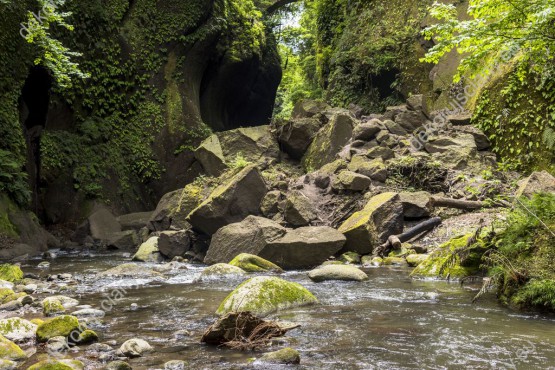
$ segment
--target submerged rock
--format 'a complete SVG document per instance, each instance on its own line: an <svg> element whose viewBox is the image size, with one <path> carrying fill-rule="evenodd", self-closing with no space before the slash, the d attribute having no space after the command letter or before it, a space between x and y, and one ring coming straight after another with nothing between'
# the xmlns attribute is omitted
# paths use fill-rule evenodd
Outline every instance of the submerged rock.
<svg viewBox="0 0 555 370"><path fill-rule="evenodd" d="M237 267L247 272L262 272L273 271L280 272L283 270L281 268L273 263L255 255L245 253L241 253L232 260L229 264L233 266Z"/></svg>
<svg viewBox="0 0 555 370"><path fill-rule="evenodd" d="M300 364L300 355L298 351L294 349L290 348L285 348L274 352L270 352L265 354L254 362L254 365L273 364Z"/></svg>
<svg viewBox="0 0 555 370"><path fill-rule="evenodd" d="M37 326L29 321L17 317L0 320L0 335L2 335L9 340L16 342L24 342L35 338Z"/></svg>
<svg viewBox="0 0 555 370"><path fill-rule="evenodd" d="M351 265L326 265L317 268L309 272L308 275L310 279L316 282L320 282L330 280L355 281L361 281L368 280L368 276L363 271L356 267Z"/></svg>
<svg viewBox="0 0 555 370"><path fill-rule="evenodd" d="M142 339L135 338L125 341L121 346L116 353L131 358L136 357L140 357L146 354L153 352L154 350L149 343Z"/></svg>
<svg viewBox="0 0 555 370"><path fill-rule="evenodd" d="M186 370L187 368L187 364L185 361L179 360L171 360L173 361L169 361L164 364L164 370Z"/></svg>
<svg viewBox="0 0 555 370"><path fill-rule="evenodd" d="M159 238L157 237L150 237L146 242L142 243L138 250L135 254L132 259L135 261L146 262L160 262L165 261L159 250L158 246L158 242Z"/></svg>
<svg viewBox="0 0 555 370"><path fill-rule="evenodd" d="M231 293L226 297L219 307L216 313L222 315L232 312L249 311L256 315L266 315L273 312L293 307L319 303L315 296L300 284L291 282L275 277L255 277L241 284Z"/></svg>
<svg viewBox="0 0 555 370"><path fill-rule="evenodd" d="M26 354L18 345L4 337L5 336L0 335L0 358L5 360L18 361L23 360L27 358Z"/></svg>
<svg viewBox="0 0 555 370"><path fill-rule="evenodd" d="M106 367L105 370L132 370L132 368L127 362L123 361L111 361L113 362L109 362Z"/></svg>
<svg viewBox="0 0 555 370"><path fill-rule="evenodd" d="M188 220L194 228L208 235L213 235L220 228L235 222L239 222L249 215L255 215L260 213L260 204L267 192L266 185L257 167L255 166L248 166L242 170L225 183L215 189L210 196L189 214Z"/></svg>
<svg viewBox="0 0 555 370"><path fill-rule="evenodd" d="M401 233L403 229L403 209L398 193L382 193L370 199L364 208L360 211L353 214L337 229L344 234L347 240L343 251L352 251L361 254L368 254L372 252L373 248L385 242L390 235L396 235Z"/></svg>

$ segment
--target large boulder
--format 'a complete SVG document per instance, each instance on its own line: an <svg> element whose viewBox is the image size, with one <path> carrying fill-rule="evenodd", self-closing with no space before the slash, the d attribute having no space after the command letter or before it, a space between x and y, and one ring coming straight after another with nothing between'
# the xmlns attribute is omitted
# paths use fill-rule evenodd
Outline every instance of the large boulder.
<svg viewBox="0 0 555 370"><path fill-rule="evenodd" d="M122 250L135 248L139 243L139 238L138 233L134 230L127 230L118 232L111 234L105 242L106 246L109 248Z"/></svg>
<svg viewBox="0 0 555 370"><path fill-rule="evenodd" d="M121 225L113 214L106 207L100 206L88 217L91 237L96 240L108 240L112 234L117 233L122 231Z"/></svg>
<svg viewBox="0 0 555 370"><path fill-rule="evenodd" d="M388 172L383 160L381 158L377 158L370 160L367 156L363 155L356 155L352 157L351 161L348 166L348 170L368 177L372 180L381 182L385 182L387 178Z"/></svg>
<svg viewBox="0 0 555 370"><path fill-rule="evenodd" d="M241 284L223 300L216 313L222 315L233 312L249 311L258 316L263 316L281 310L293 307L319 303L314 295L298 283L291 282L275 277L266 277L254 277Z"/></svg>
<svg viewBox="0 0 555 370"><path fill-rule="evenodd" d="M277 223L271 220L255 216L249 216L242 221L225 226L219 229L213 236L208 251L204 260L205 264L227 263L241 253L247 253L255 255L259 254L268 243L280 238L286 233L286 229L281 226Z"/></svg>
<svg viewBox="0 0 555 370"><path fill-rule="evenodd" d="M377 120L378 119L374 119L367 122L361 123L354 128L353 133L353 140L358 140L369 141L375 138L378 132L380 132L382 128L381 125L381 121Z"/></svg>
<svg viewBox="0 0 555 370"><path fill-rule="evenodd" d="M119 265L108 270L99 273L98 276L101 277L130 277L134 278L143 277L158 277L163 276L159 273L146 267L133 263L127 263L125 264Z"/></svg>
<svg viewBox="0 0 555 370"><path fill-rule="evenodd" d="M431 204L431 194L424 191L418 192L400 192L400 200L403 206L403 211L404 217L409 218L421 218L430 216Z"/></svg>
<svg viewBox="0 0 555 370"><path fill-rule="evenodd" d="M69 359L61 360L47 359L49 360L44 360L36 363L28 368L27 370L83 370L85 367L83 363L79 360Z"/></svg>
<svg viewBox="0 0 555 370"><path fill-rule="evenodd" d="M326 110L330 107L324 102L315 101L306 99L307 100L301 100L295 104L292 115L293 118L309 118L313 117Z"/></svg>
<svg viewBox="0 0 555 370"><path fill-rule="evenodd" d="M260 252L259 256L275 263L285 269L302 269L314 267L322 263L341 249L345 243L346 239L341 233L330 227L323 226L321 227L303 227L289 231L281 238L268 243Z"/></svg>
<svg viewBox="0 0 555 370"><path fill-rule="evenodd" d="M151 237L145 242L141 244L138 250L133 257L133 261L148 262L162 262L164 259L160 252L158 247L158 243L159 237Z"/></svg>
<svg viewBox="0 0 555 370"><path fill-rule="evenodd" d="M516 193L516 196L519 197L524 196L530 198L534 193L542 192L555 193L555 178L551 174L546 171L532 173L529 177L519 183L519 188Z"/></svg>
<svg viewBox="0 0 555 370"><path fill-rule="evenodd" d="M440 135L431 137L425 145L425 150L431 154L435 153L456 152L464 151L472 155L476 154L477 150L476 142L472 134L464 133L457 133L453 135Z"/></svg>
<svg viewBox="0 0 555 370"><path fill-rule="evenodd" d="M403 229L403 207L400 201L399 194L389 192L377 195L371 198L362 210L353 214L337 229L344 234L347 240L343 250L356 252L360 254L368 254L372 252L375 247L385 242L390 235L396 235L401 233Z"/></svg>
<svg viewBox="0 0 555 370"><path fill-rule="evenodd" d="M122 215L117 217L117 220L121 226L123 231L132 230L138 231L144 227L146 227L151 217L153 212L136 212L138 213L133 213Z"/></svg>
<svg viewBox="0 0 555 370"><path fill-rule="evenodd" d="M291 158L300 160L305 153L321 126L321 122L317 119L313 118L306 118L302 119L296 119L288 121L279 127L278 136L278 140L282 148Z"/></svg>
<svg viewBox="0 0 555 370"><path fill-rule="evenodd" d="M309 225L311 221L317 218L317 212L316 208L311 200L299 191L293 191L287 195L287 197L283 213L285 221L294 226L304 226Z"/></svg>
<svg viewBox="0 0 555 370"><path fill-rule="evenodd" d="M344 113L340 113L333 116L331 120L317 133L315 137L304 156L302 162L304 169L308 172L312 172L320 168L326 164L334 161L336 156L351 139L353 130L355 126L354 119L349 115Z"/></svg>
<svg viewBox="0 0 555 370"><path fill-rule="evenodd" d="M184 256L187 251L191 249L191 241L190 232L187 230L180 230L178 231L165 231L160 233L158 237L158 249L160 253L168 259L172 259L178 256Z"/></svg>
<svg viewBox="0 0 555 370"><path fill-rule="evenodd" d="M187 219L195 229L200 231L208 235L212 235L219 229L234 222L240 221L249 215L255 215L260 213L259 206L267 191L266 185L257 167L252 165L246 167L225 183L216 188L209 197L190 213Z"/></svg>
<svg viewBox="0 0 555 370"><path fill-rule="evenodd" d="M344 170L334 177L332 181L332 188L338 191L345 190L350 191L359 192L367 190L370 186L372 182L370 178L364 175L350 171Z"/></svg>
<svg viewBox="0 0 555 370"><path fill-rule="evenodd" d="M220 141L217 135L215 134L209 137L201 143L194 153L195 158L199 161L206 173L210 176L217 177L227 169L223 152Z"/></svg>
<svg viewBox="0 0 555 370"><path fill-rule="evenodd" d="M236 158L241 157L250 162L255 163L260 162L266 159L274 159L279 157L279 147L270 130L270 126L266 126L250 127L246 127L218 133L219 141L220 141L224 157L227 163L232 163Z"/></svg>
<svg viewBox="0 0 555 370"><path fill-rule="evenodd" d="M187 228L189 225L186 219L190 212L200 205L204 199L210 195L212 188L206 184L197 181L187 185L184 188L165 194L159 202L155 210L152 214L148 223L148 228L152 231L160 231L169 230L171 227L179 229Z"/></svg>
<svg viewBox="0 0 555 370"><path fill-rule="evenodd" d="M310 279L316 282L320 282L330 280L353 281L361 281L368 280L368 276L363 271L356 267L351 265L343 265L330 264L323 266L319 267L309 272L308 275Z"/></svg>
<svg viewBox="0 0 555 370"><path fill-rule="evenodd" d="M0 280L2 280L10 282L16 282L22 279L24 275L21 269L18 265L7 264L3 264L1 265L0 266Z"/></svg>
<svg viewBox="0 0 555 370"><path fill-rule="evenodd" d="M117 355L124 356L132 358L136 357L140 357L146 354L150 353L154 351L154 347L151 347L149 343L142 339L136 338L125 341L116 352Z"/></svg>

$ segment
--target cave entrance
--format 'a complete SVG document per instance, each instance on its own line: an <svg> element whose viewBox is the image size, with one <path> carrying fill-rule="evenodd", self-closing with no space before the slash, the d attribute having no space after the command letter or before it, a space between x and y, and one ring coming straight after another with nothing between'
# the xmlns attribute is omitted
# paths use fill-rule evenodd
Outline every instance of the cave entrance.
<svg viewBox="0 0 555 370"><path fill-rule="evenodd" d="M32 193L32 208L38 215L38 198L40 178L41 158L40 142L41 136L46 124L50 101L50 92L52 85L52 77L50 73L46 68L39 66L34 66L30 71L23 87L20 102L20 112L27 149L27 155L26 168L29 178L29 183Z"/></svg>

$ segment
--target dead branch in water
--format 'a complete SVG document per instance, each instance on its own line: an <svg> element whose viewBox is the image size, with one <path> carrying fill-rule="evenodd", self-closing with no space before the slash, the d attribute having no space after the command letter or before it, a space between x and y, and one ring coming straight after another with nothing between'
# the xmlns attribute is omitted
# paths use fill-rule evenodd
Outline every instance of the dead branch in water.
<svg viewBox="0 0 555 370"><path fill-rule="evenodd" d="M208 328L201 339L203 343L219 345L238 350L259 350L269 345L272 339L283 336L290 330L300 327L300 325L286 327L272 321L266 321L255 316L249 312L231 312L220 318L212 325Z"/></svg>
<svg viewBox="0 0 555 370"><path fill-rule="evenodd" d="M374 254L382 257L388 254L393 249L400 249L402 243L410 240L423 232L431 230L441 224L442 221L440 217L436 217L425 221L413 227L401 234L397 235L393 235L389 237L387 241L375 249Z"/></svg>

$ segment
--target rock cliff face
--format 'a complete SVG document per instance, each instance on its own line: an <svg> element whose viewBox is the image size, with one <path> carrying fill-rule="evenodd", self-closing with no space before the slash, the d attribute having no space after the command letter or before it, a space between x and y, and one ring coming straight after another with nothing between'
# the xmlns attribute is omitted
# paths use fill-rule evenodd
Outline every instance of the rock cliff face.
<svg viewBox="0 0 555 370"><path fill-rule="evenodd" d="M55 29L53 35L72 50L84 54L75 60L91 78L75 82L71 88L63 90L56 87L48 71L32 66L37 50L19 35L20 23L25 24L28 10L38 12L36 0L1 3L0 69L11 73L3 73L0 100L0 131L4 139L0 148L18 166L24 165L33 191L34 211L48 223L59 223L82 219L91 208L90 199L109 201L117 212L152 209L162 194L180 187L193 179L199 171L191 151L211 132L269 123L277 88L281 78L281 69L273 37L262 21L263 14L253 1L223 0L162 1L146 0L95 0L84 2L68 2L64 10L74 12L68 20L76 28L73 32Z"/></svg>

